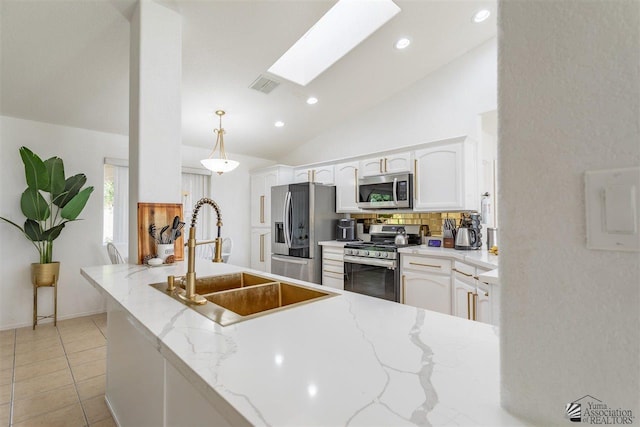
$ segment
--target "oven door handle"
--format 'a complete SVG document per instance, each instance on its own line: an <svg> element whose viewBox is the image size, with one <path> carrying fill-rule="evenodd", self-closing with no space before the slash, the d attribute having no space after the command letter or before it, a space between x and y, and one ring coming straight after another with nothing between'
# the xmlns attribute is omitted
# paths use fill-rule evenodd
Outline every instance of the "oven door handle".
<svg viewBox="0 0 640 427"><path fill-rule="evenodd" d="M381 267L385 267L394 270L396 269L396 264L395 260L386 260L371 258L363 258L346 255L344 257L344 262L345 264L349 263L374 266Z"/></svg>

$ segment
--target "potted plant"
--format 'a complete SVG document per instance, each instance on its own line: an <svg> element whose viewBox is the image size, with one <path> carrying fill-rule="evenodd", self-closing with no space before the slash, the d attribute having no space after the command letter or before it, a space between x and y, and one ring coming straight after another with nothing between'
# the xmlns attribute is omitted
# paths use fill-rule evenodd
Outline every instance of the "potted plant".
<svg viewBox="0 0 640 427"><path fill-rule="evenodd" d="M20 204L22 213L27 217L23 227L6 218L0 218L20 230L39 252L39 263L32 263L31 274L32 283L36 286L49 286L54 285L59 275L59 262L53 262L53 242L60 234L68 222L75 221L85 206L93 189L92 185L83 189L87 179L84 174L78 174L65 179L64 167L62 159L53 157L45 161L26 147L21 147L19 151L24 165L27 188L21 195Z"/></svg>

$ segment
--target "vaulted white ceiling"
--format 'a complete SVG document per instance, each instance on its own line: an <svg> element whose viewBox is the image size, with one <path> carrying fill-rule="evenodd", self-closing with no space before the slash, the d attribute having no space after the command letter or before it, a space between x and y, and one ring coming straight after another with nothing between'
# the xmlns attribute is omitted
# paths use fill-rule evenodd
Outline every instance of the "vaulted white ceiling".
<svg viewBox="0 0 640 427"><path fill-rule="evenodd" d="M275 78L282 83L268 95L252 90L248 86L300 37L334 4L336 0L292 1L179 1L166 2L183 15L183 144L210 148L214 140L213 129L218 124L213 112L219 108L228 111L223 123L227 133L225 139L228 151L278 160L280 156L331 127L379 103L496 34L495 0L425 0L395 1L403 11L306 87ZM128 134L129 15L133 2L129 0L106 0L40 1L2 0L1 5L1 45L0 107L3 115L121 134ZM473 24L472 15L481 8L489 8L493 15L482 24ZM402 52L394 48L395 40L404 36L412 40L411 46ZM305 101L311 94L320 100L310 107ZM286 122L283 128L273 127L276 119Z"/></svg>

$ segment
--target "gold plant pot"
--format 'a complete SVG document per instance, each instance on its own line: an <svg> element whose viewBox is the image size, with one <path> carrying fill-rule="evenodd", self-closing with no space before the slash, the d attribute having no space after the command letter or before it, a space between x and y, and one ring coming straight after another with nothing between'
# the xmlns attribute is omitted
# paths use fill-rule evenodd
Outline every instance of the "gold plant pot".
<svg viewBox="0 0 640 427"><path fill-rule="evenodd" d="M34 286L54 286L57 282L59 276L60 262L54 262L50 263L31 263L31 281Z"/></svg>

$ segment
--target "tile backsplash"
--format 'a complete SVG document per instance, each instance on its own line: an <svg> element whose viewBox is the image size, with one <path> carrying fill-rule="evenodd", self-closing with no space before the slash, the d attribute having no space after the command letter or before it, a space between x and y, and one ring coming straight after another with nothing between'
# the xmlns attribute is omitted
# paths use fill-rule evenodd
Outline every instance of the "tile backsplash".
<svg viewBox="0 0 640 427"><path fill-rule="evenodd" d="M355 219L359 222L364 223L365 232L371 224L381 223L392 224L400 224L427 225L432 235L442 235L443 220L447 218L451 218L459 222L462 212L433 212L431 213L407 213L373 214L351 214L351 218Z"/></svg>

